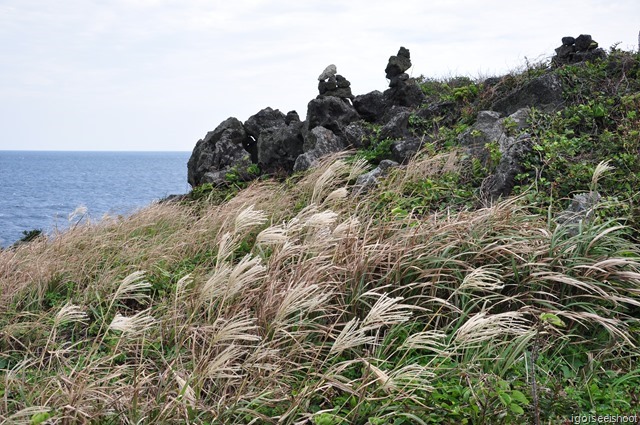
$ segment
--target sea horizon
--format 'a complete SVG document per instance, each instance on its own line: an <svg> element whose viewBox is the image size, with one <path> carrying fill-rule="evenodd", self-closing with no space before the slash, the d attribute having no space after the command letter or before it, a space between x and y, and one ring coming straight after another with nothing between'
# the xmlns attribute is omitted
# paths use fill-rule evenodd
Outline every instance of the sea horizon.
<svg viewBox="0 0 640 425"><path fill-rule="evenodd" d="M40 229L46 234L63 230L71 223L70 219L77 208L86 208L88 217L95 222L105 215L128 215L170 195L187 193L190 189L187 180L187 163L190 151L104 151L95 150L81 151L57 150L0 150L0 247L7 247L19 240L27 232Z"/></svg>

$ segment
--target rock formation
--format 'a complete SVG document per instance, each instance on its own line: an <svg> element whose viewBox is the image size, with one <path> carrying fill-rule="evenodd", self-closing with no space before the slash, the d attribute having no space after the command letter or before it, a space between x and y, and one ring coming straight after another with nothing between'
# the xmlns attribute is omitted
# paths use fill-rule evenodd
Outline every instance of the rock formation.
<svg viewBox="0 0 640 425"><path fill-rule="evenodd" d="M203 183L225 184L225 176L232 170L236 178L245 179L256 177L245 171L251 166L257 165L262 173L288 173L305 170L314 165L323 156L349 148L367 148L371 144L385 140L390 142L389 162L381 162L378 168L359 179L358 186L364 191L371 187L389 166L408 163L425 143L434 141L430 133L421 132L411 125L411 120L447 126L455 124L462 115L458 99L440 99L428 105L420 85L406 73L412 67L409 49L401 47L396 55L390 57L385 68L385 74L389 81L389 88L383 92L375 91L354 97L348 80L338 74L336 65L330 64L318 77L318 97L309 101L304 122L294 110L287 113L268 107L251 116L243 123L234 118L227 119L196 144L188 164L188 182L194 187ZM458 138L458 144L492 171L481 187L487 199L495 199L509 194L513 188L515 176L523 170L520 164L523 157L531 148L530 136L520 130L525 129L530 106L550 113L563 105L563 91L560 79L554 72L546 72L524 84L510 87L502 84L503 78L487 79L483 84L498 93L490 109L479 113L475 123ZM552 62L555 66L603 57L604 53L588 34L577 37L564 37ZM498 163L488 164L491 157L485 145L496 142L501 157ZM518 135L510 133L504 126L509 123L510 130L518 129Z"/></svg>
<svg viewBox="0 0 640 425"><path fill-rule="evenodd" d="M353 100L354 98L350 87L351 83L346 78L341 75L337 74L337 68L334 64L328 66L318 78L319 82L318 87L319 93L318 97L329 96L345 99Z"/></svg>
<svg viewBox="0 0 640 425"><path fill-rule="evenodd" d="M384 97L386 102L393 105L412 107L417 107L424 102L424 95L414 79L410 78L406 72L411 66L410 53L408 49L401 46L396 56L391 56L385 69L386 78L390 80L389 89L384 92Z"/></svg>
<svg viewBox="0 0 640 425"><path fill-rule="evenodd" d="M586 61L592 61L598 59L602 59L607 56L603 49L599 48L597 42L593 40L591 35L583 34L576 38L568 36L562 38L562 45L555 49L556 54L552 60L552 64L558 66Z"/></svg>

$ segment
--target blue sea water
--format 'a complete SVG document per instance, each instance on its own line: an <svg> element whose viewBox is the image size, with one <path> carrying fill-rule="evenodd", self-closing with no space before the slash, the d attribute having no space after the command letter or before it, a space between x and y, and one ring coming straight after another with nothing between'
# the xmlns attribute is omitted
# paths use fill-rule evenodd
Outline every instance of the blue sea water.
<svg viewBox="0 0 640 425"><path fill-rule="evenodd" d="M7 247L22 237L25 230L40 229L49 234L69 226L69 216L79 207L85 207L89 218L93 221L99 220L104 214L127 214L168 195L185 193L190 189L187 180L187 163L190 152L78 152L56 151L0 151L0 246Z"/></svg>

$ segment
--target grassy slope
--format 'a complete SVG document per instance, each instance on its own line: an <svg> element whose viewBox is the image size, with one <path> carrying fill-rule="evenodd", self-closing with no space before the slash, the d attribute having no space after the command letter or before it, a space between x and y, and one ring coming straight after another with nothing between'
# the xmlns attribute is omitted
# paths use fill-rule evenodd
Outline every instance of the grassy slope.
<svg viewBox="0 0 640 425"><path fill-rule="evenodd" d="M409 166L396 169L375 189L360 198L346 193L366 165L345 153L329 159L306 175L283 182L263 181L251 184L224 202L220 192L200 188L191 202L154 205L129 218L78 226L50 241L39 239L0 254L0 423L313 423L317 424L524 423L538 415L544 423L559 423L579 413L620 414L638 411L639 365L640 252L633 240L637 234L636 189L639 120L635 113L640 103L637 55L614 51L606 63L562 68L568 105L557 114L534 114L531 130L536 146L516 189L517 196L482 209L476 195L488 168L470 166L455 148L455 138L499 90L510 90L545 71L541 65L503 78L497 87L486 88L466 79L421 82L433 101L453 99L459 105L451 122L411 120L416 131L432 135L434 140ZM572 232L551 219L573 191L591 188L600 190L606 199L591 222ZM377 161L385 156L387 143L372 138L364 156ZM597 162L608 159L616 168L591 181Z"/></svg>

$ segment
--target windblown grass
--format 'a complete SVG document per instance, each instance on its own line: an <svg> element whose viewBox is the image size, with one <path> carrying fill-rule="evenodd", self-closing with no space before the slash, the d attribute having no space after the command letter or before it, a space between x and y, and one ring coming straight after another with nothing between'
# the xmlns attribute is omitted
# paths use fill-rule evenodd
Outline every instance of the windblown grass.
<svg viewBox="0 0 640 425"><path fill-rule="evenodd" d="M383 185L362 198L348 196L348 186L364 168L362 162L346 163L343 156L330 158L292 186L256 183L218 207L206 203L154 205L128 218L75 227L51 240L37 240L0 254L0 423L249 423L315 424L450 423L524 423L537 409L551 421L584 408L577 395L606 375L620 388L638 381L638 309L640 305L640 259L637 246L625 238L625 228L613 220L584 225L576 235L542 216L531 214L522 199L510 199L476 211L454 211L419 217L369 207L388 188ZM438 170L457 166L453 155L399 169L385 184L398 185ZM623 411L626 401L598 408L600 412Z"/></svg>

